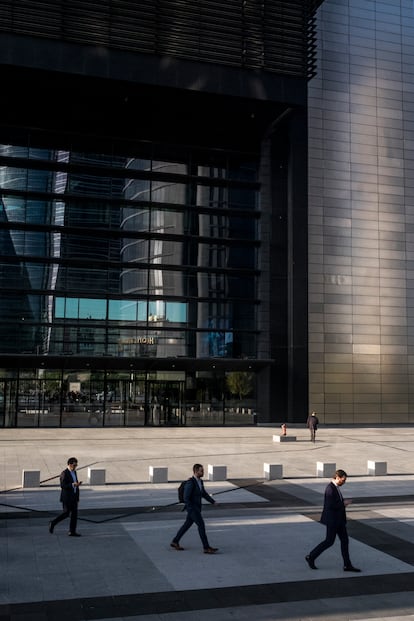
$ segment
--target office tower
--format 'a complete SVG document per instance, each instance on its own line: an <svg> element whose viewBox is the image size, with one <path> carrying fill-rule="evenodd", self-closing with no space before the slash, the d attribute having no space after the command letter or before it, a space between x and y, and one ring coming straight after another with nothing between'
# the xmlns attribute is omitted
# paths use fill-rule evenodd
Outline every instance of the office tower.
<svg viewBox="0 0 414 621"><path fill-rule="evenodd" d="M147 0L138 3L126 0L38 2L7 0L0 6L0 70L2 89L0 140L1 219L0 304L0 423L6 426L237 424L260 422L306 420L307 399L307 83L315 74L315 12L319 3L312 0L277 1Z"/></svg>

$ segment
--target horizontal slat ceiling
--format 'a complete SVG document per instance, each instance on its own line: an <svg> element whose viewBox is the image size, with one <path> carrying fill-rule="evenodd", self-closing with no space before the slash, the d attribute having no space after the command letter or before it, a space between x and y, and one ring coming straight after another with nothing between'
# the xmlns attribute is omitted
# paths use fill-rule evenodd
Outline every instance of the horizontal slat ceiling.
<svg viewBox="0 0 414 621"><path fill-rule="evenodd" d="M192 60L270 71L287 75L309 77L315 73L315 25L313 17L319 0L114 0L2 0L0 4L0 31L48 38L85 44L98 45L137 52L172 56Z"/></svg>

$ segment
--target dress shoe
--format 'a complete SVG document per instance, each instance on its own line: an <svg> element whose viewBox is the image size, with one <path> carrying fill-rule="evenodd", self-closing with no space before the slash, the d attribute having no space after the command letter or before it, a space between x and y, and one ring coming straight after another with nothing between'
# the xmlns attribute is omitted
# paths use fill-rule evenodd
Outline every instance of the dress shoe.
<svg viewBox="0 0 414 621"><path fill-rule="evenodd" d="M54 530L54 526L52 521L49 522L49 527L48 527L50 535L51 534L53 534Z"/></svg>
<svg viewBox="0 0 414 621"><path fill-rule="evenodd" d="M205 554L215 554L218 550L218 548L208 547L209 548L205 548L204 551Z"/></svg>
<svg viewBox="0 0 414 621"><path fill-rule="evenodd" d="M362 571L360 570L362 569L356 568L351 565L351 566L344 567L344 571L350 572L354 572L358 573Z"/></svg>
<svg viewBox="0 0 414 621"><path fill-rule="evenodd" d="M306 561L311 569L316 570L317 568L315 564L313 559L308 555L305 558Z"/></svg>
<svg viewBox="0 0 414 621"><path fill-rule="evenodd" d="M175 542L171 542L170 546L176 550L181 551L185 550L184 549L184 548L179 545L179 544Z"/></svg>
<svg viewBox="0 0 414 621"><path fill-rule="evenodd" d="M68 536L75 537L81 537L81 534L80 534L76 532L70 532L69 531Z"/></svg>

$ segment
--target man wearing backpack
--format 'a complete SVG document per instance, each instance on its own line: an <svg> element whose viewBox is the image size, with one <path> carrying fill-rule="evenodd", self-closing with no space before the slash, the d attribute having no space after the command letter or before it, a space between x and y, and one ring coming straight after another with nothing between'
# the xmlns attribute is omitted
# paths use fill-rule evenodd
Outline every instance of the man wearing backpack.
<svg viewBox="0 0 414 621"><path fill-rule="evenodd" d="M185 549L180 546L179 542L182 537L189 529L193 523L197 524L199 533L203 546L204 553L209 554L213 554L217 552L218 548L214 548L210 546L207 538L204 521L201 514L202 498L213 504L217 504L215 500L206 492L202 479L204 472L203 464L194 464L193 469L193 475L185 484L183 498L185 504L185 508L187 512L187 517L185 521L170 544L173 549L181 551Z"/></svg>

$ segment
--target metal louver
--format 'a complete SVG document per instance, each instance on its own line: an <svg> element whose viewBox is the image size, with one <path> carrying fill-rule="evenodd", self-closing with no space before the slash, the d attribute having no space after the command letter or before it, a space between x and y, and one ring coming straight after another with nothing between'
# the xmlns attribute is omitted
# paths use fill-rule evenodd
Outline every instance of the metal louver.
<svg viewBox="0 0 414 621"><path fill-rule="evenodd" d="M90 45L98 45L135 52L171 56L185 59L251 69L259 69L280 74L308 78L314 75L316 66L315 49L315 14L319 0L217 0L2 0L0 7L0 31Z"/></svg>

